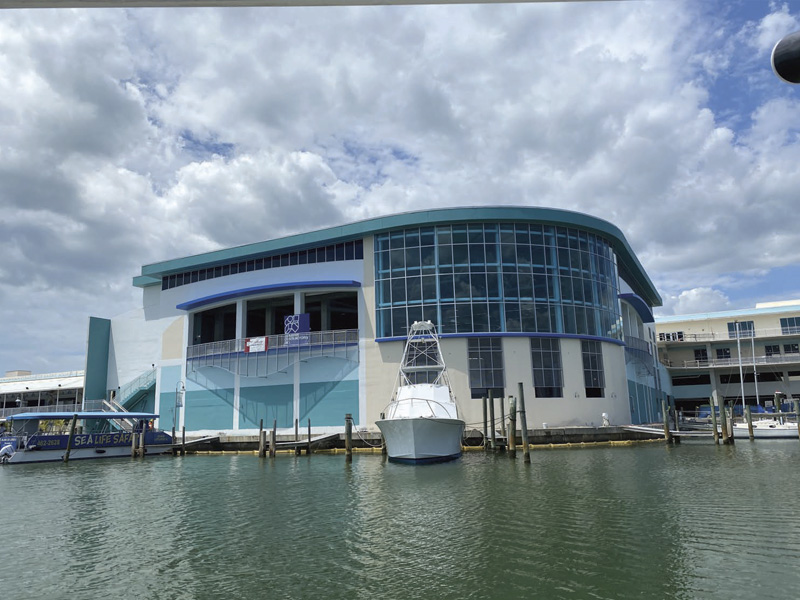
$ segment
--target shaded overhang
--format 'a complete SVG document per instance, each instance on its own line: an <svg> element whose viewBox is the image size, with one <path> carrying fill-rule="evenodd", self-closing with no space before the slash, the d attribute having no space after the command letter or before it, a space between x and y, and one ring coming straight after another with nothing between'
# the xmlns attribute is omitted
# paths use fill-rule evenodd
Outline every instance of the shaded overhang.
<svg viewBox="0 0 800 600"><path fill-rule="evenodd" d="M616 254L619 274L649 306L662 306L661 297L619 228L605 220L579 212L539 207L511 206L476 206L472 207L444 208L395 214L266 241L249 244L142 266L140 275L133 279L134 285L142 288L161 284L162 277L177 273L255 258L359 239L396 229L477 222L535 223L565 227L572 227L597 234L607 240Z"/></svg>
<svg viewBox="0 0 800 600"><path fill-rule="evenodd" d="M620 299L626 301L629 305L633 307L644 323L654 323L654 317L649 305L638 295L629 293L625 293L618 296Z"/></svg>
<svg viewBox="0 0 800 600"><path fill-rule="evenodd" d="M333 280L331 281L312 281L292 282L244 288L224 292L195 299L177 305L176 309L187 311L193 310L224 301L254 295L286 291L304 290L315 288L356 288L361 287L361 283L353 280Z"/></svg>

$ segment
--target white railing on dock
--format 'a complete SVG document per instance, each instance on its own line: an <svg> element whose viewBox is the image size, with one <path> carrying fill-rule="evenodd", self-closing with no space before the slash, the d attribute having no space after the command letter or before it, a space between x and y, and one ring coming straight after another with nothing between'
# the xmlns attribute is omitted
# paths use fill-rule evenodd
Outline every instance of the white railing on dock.
<svg viewBox="0 0 800 600"><path fill-rule="evenodd" d="M691 343L713 341L735 340L737 337L736 332L723 331L721 332L713 332L695 333L677 332L659 333L659 342L680 343L690 342ZM800 327L790 327L768 328L754 330L750 329L742 329L737 336L741 339L760 338L777 338L787 336L796 336L800 335Z"/></svg>

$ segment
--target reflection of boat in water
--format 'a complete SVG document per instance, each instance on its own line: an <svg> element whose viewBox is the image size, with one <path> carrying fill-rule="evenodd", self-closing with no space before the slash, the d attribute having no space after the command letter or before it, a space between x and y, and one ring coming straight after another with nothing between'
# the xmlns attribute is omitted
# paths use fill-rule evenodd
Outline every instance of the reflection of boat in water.
<svg viewBox="0 0 800 600"><path fill-rule="evenodd" d="M457 405L451 389L438 338L433 323L429 322L416 322L411 326L401 362L395 394L385 411L385 417L376 422L385 439L389 460L413 463L438 462L459 458L462 451L461 444L465 423L459 418Z"/></svg>
<svg viewBox="0 0 800 600"><path fill-rule="evenodd" d="M69 448L69 460L106 458L130 456L133 437L145 433L145 450L147 454L161 454L171 452L173 439L168 433L154 429L148 424L159 416L153 413L99 412L51 412L25 413L8 416L6 426L11 429L0 437L0 462L12 464L61 461ZM68 423L74 418L86 426L91 423L90 431L70 435L63 427L53 430L52 424L56 422ZM51 426L43 431L46 422Z"/></svg>

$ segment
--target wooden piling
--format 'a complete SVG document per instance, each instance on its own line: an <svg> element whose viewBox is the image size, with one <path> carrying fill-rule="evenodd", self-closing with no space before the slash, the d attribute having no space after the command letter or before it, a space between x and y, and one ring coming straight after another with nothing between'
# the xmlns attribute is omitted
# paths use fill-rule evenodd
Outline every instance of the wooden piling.
<svg viewBox="0 0 800 600"><path fill-rule="evenodd" d="M505 398L501 396L500 401L500 407L501 417L500 421L501 425L501 437L507 437L507 432L505 418L505 408L504 404L505 402Z"/></svg>
<svg viewBox="0 0 800 600"><path fill-rule="evenodd" d="M381 455L385 455L387 454L387 450L385 438L381 431ZM381 413L380 415L380 419L383 420L385 419L385 413Z"/></svg>
<svg viewBox="0 0 800 600"><path fill-rule="evenodd" d="M186 430L185 426L182 426L181 439L181 456L185 456L186 452Z"/></svg>
<svg viewBox="0 0 800 600"><path fill-rule="evenodd" d="M526 416L523 383L519 381L518 385L519 391L518 396L519 408L518 406L522 440L524 459L524 463L531 463L529 448Z"/></svg>
<svg viewBox="0 0 800 600"><path fill-rule="evenodd" d="M752 420L751 408L748 404L745 408L745 416L747 424L748 429L748 433L750 441L754 441L754 434Z"/></svg>
<svg viewBox="0 0 800 600"><path fill-rule="evenodd" d="M307 441L306 454L309 455L311 454L311 424L310 419L311 418L307 419L307 436L308 434Z"/></svg>
<svg viewBox="0 0 800 600"><path fill-rule="evenodd" d="M269 443L269 457L274 458L276 455L276 444L277 424L277 420L273 420L273 427L270 432Z"/></svg>
<svg viewBox="0 0 800 600"><path fill-rule="evenodd" d="M262 458L266 457L266 433L263 427L263 419L260 420L259 435L259 439L258 456Z"/></svg>
<svg viewBox="0 0 800 600"><path fill-rule="evenodd" d="M74 435L77 421L77 414L73 414L71 421L67 442L67 447L63 459L66 464L69 460Z"/></svg>
<svg viewBox="0 0 800 600"><path fill-rule="evenodd" d="M797 423L798 433L798 437L800 440L800 400L794 399L793 404L795 415Z"/></svg>
<svg viewBox="0 0 800 600"><path fill-rule="evenodd" d="M724 399L720 406L721 427L722 437L722 444L730 444L730 439L728 435L728 429L727 416Z"/></svg>
<svg viewBox="0 0 800 600"><path fill-rule="evenodd" d="M516 399L512 396L509 400L509 423L507 435L508 437L508 450L510 458L516 458Z"/></svg>
<svg viewBox="0 0 800 600"><path fill-rule="evenodd" d="M483 444L484 450L488 450L488 432L487 409L487 399L485 396L482 398L483 414Z"/></svg>
<svg viewBox="0 0 800 600"><path fill-rule="evenodd" d="M301 448L299 442L299 419L296 418L295 421L295 455L300 455L301 451Z"/></svg>
<svg viewBox="0 0 800 600"><path fill-rule="evenodd" d="M352 415L348 412L345 417L345 441L346 461L348 462L352 461Z"/></svg>
<svg viewBox="0 0 800 600"><path fill-rule="evenodd" d="M712 431L715 445L719 443L719 435L717 419L716 412L716 406L714 402L714 398L712 396L710 399L711 409Z"/></svg>
<svg viewBox="0 0 800 600"><path fill-rule="evenodd" d="M493 391L490 389L488 393L489 412L490 428L490 445L492 450L497 451L496 431L495 412L495 405L493 395Z"/></svg>
<svg viewBox="0 0 800 600"><path fill-rule="evenodd" d="M666 400L662 400L662 406L663 426L665 442L668 444L672 442L672 435L669 428L669 417Z"/></svg>
<svg viewBox="0 0 800 600"><path fill-rule="evenodd" d="M136 434L135 430L131 430L131 458L135 458L137 454L138 438L137 434Z"/></svg>
<svg viewBox="0 0 800 600"><path fill-rule="evenodd" d="M146 429L147 425L145 421L142 424L142 429L140 433L139 452L140 457L144 458L146 453Z"/></svg>

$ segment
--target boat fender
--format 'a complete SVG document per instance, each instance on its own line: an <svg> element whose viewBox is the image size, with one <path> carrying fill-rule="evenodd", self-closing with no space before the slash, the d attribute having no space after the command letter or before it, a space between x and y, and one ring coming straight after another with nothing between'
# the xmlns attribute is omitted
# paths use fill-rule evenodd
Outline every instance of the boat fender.
<svg viewBox="0 0 800 600"><path fill-rule="evenodd" d="M14 452L13 447L9 444L5 444L0 450L0 462L6 463L13 456Z"/></svg>

